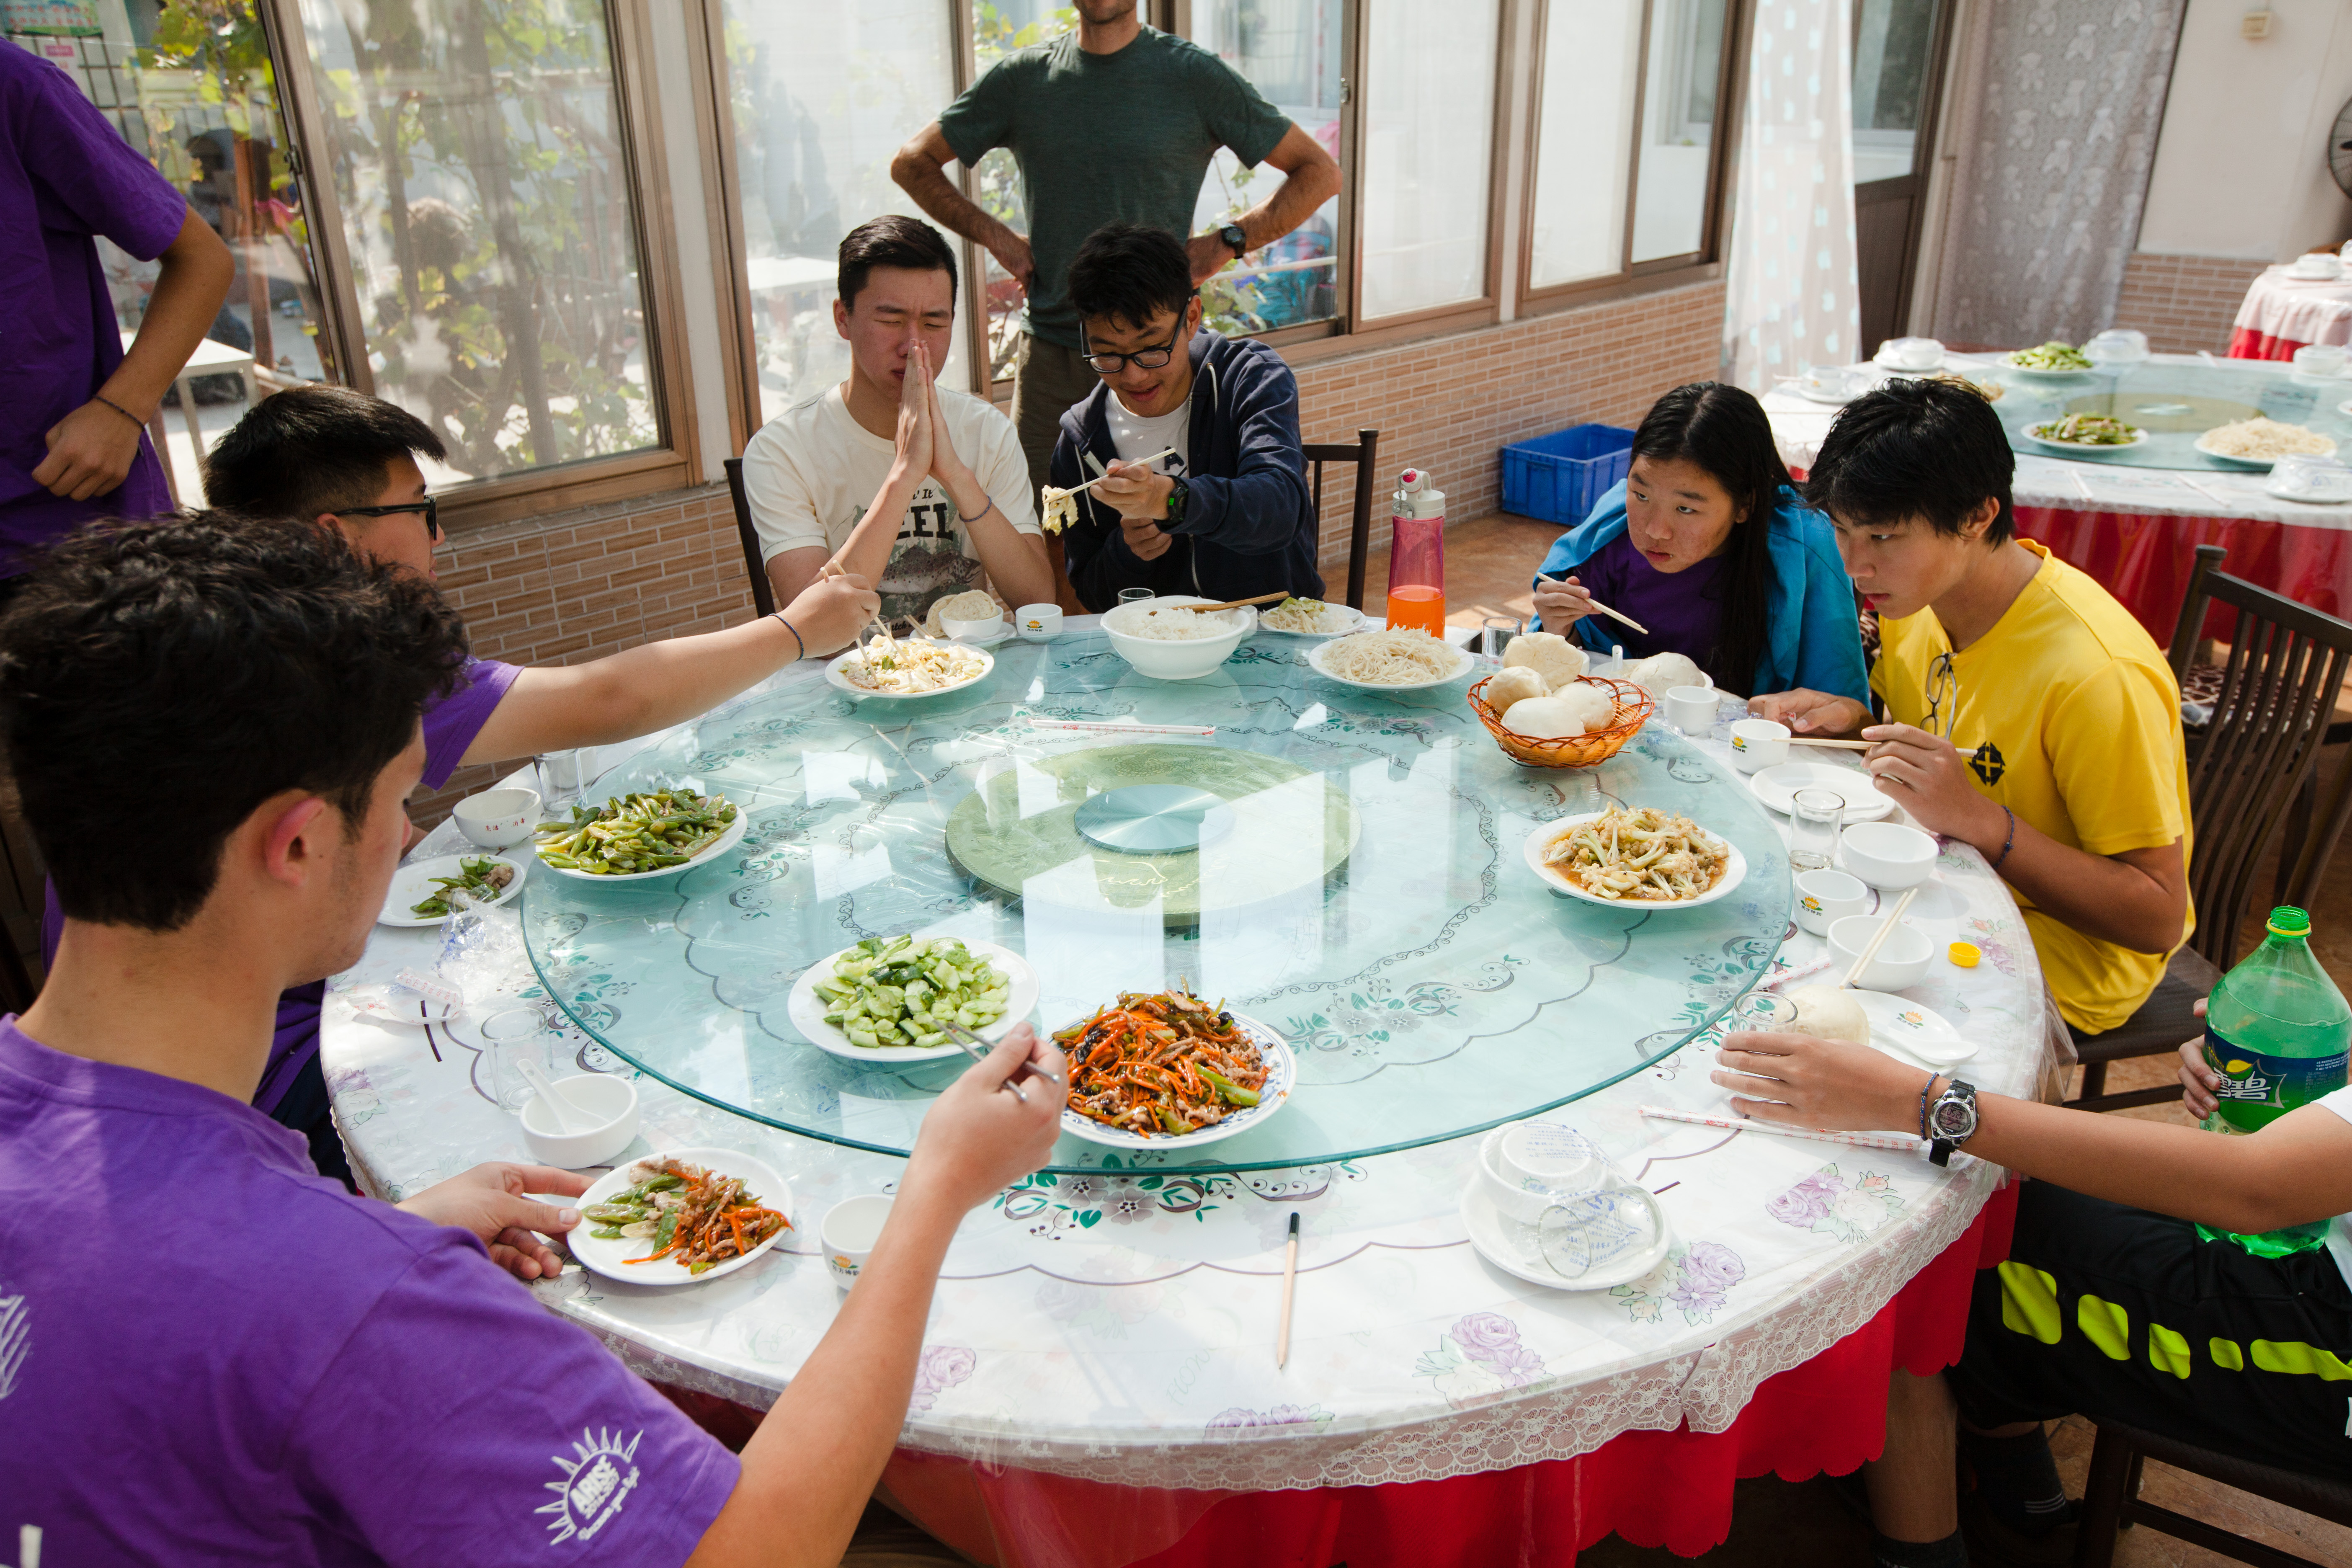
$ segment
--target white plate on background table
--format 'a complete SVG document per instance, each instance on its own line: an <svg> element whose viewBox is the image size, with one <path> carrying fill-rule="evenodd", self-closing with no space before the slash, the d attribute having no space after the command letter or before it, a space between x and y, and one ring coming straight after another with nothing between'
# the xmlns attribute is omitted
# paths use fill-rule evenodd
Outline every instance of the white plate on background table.
<svg viewBox="0 0 2352 1568"><path fill-rule="evenodd" d="M1553 1268L1542 1253L1536 1227L1502 1215L1484 1182L1474 1178L1461 1197L1460 1213L1472 1247L1484 1260L1521 1280L1549 1289L1577 1291L1612 1289L1642 1279L1664 1261L1675 1240L1671 1225L1654 1194L1633 1184L1613 1181L1610 1185L1646 1209L1656 1234L1651 1243L1579 1275L1567 1276Z"/></svg>
<svg viewBox="0 0 2352 1568"><path fill-rule="evenodd" d="M697 1275L671 1258L632 1264L626 1259L645 1257L655 1248L650 1238L632 1237L602 1241L590 1235L594 1224L584 1219L564 1239L564 1247L584 1268L613 1280L656 1287L702 1283L719 1279L750 1264L794 1230L788 1226L741 1257L728 1259ZM771 1167L752 1156L718 1148L688 1148L665 1151L624 1163L597 1180L571 1205L583 1209L636 1184L652 1173L637 1174L637 1167L655 1160L670 1159L743 1180L748 1195L793 1220L790 1186Z"/></svg>
<svg viewBox="0 0 2352 1568"><path fill-rule="evenodd" d="M1800 379L1793 379L1785 384L1787 389L1806 401L1824 405L1842 406L1862 395L1861 387L1844 391L1833 391L1817 388Z"/></svg>
<svg viewBox="0 0 2352 1568"><path fill-rule="evenodd" d="M1523 842L1523 854L1528 865L1545 884L1557 892L1605 908L1667 910L1695 908L1721 900L1740 885L1748 870L1744 856L1736 845L1700 825L1700 832L1728 854L1728 863L1723 876L1708 890L1694 898L1674 901L1605 898L1588 891L1546 864L1545 854L1550 846L1571 828L1606 815L1604 811L1565 816L1538 826Z"/></svg>
<svg viewBox="0 0 2352 1568"><path fill-rule="evenodd" d="M1328 638L1349 635L1366 629L1370 623L1365 614L1349 606L1328 601L1320 601L1330 607L1343 612L1348 618L1345 624L1330 631L1292 631L1268 625L1265 619L1265 606L1261 606L1257 630L1277 636L1305 638Z"/></svg>
<svg viewBox="0 0 2352 1568"><path fill-rule="evenodd" d="M1945 1017L1899 994L1857 988L1850 994L1869 1019L1872 1044L1885 1052L1932 1068L1950 1066L1977 1055L1978 1046L1964 1037Z"/></svg>
<svg viewBox="0 0 2352 1568"><path fill-rule="evenodd" d="M788 996L788 1017L810 1043L840 1058L866 1065L910 1066L963 1056L962 1048L950 1040L937 1047L887 1047L869 1048L856 1045L836 1026L824 1022L825 1005L814 989L819 979L829 976L835 963L854 950L846 947L816 962L796 980ZM971 954L989 960L1005 973L1012 984L1004 1017L973 1033L992 1045L1031 1015L1042 993L1036 972L1020 954L992 942L959 938Z"/></svg>
<svg viewBox="0 0 2352 1568"><path fill-rule="evenodd" d="M845 664L862 656L855 646L826 663L824 678L829 685L853 697L896 701L931 698L963 690L985 679L993 670L994 659L987 647L939 638L932 640L942 647L965 648L976 653L982 661L981 670L967 679L922 692L900 692L872 689L851 683L842 669Z"/></svg>
<svg viewBox="0 0 2352 1568"><path fill-rule="evenodd" d="M2135 427L2130 439L2122 442L2100 443L2065 440L2040 433L2054 425L2057 421L2043 421L2021 426L2021 433L2031 441L2046 449L2074 454L2098 455L2104 453L2127 450L2146 442L2148 437L2147 430Z"/></svg>
<svg viewBox="0 0 2352 1568"><path fill-rule="evenodd" d="M2212 449L2207 444L2210 432L2200 436L2193 445L2195 450L2219 462L2251 471L2267 471L2273 468L2276 459L2249 458L2225 454ZM2338 448L2332 441L2326 451L2294 454L2299 456L2324 458L2334 456Z"/></svg>
<svg viewBox="0 0 2352 1568"><path fill-rule="evenodd" d="M1790 763L1749 774L1748 788L1769 809L1785 816L1793 811L1793 794L1802 789L1825 789L1836 794L1845 802L1845 824L1879 820L1894 813L1895 801L1877 789L1869 773L1820 763Z"/></svg>
<svg viewBox="0 0 2352 1568"><path fill-rule="evenodd" d="M1447 643L1457 661L1454 668L1444 675L1414 682L1387 684L1352 679L1333 671L1325 661L1329 652L1344 639L1343 636L1328 638L1313 645L1306 654L1306 661L1318 675L1343 685L1374 693L1395 692L1428 689L1465 679L1474 673L1478 667L1478 659L1465 648Z"/></svg>
<svg viewBox="0 0 2352 1568"><path fill-rule="evenodd" d="M640 872L601 874L572 869L541 861L541 868L548 873L584 882L612 885L625 885L675 877L709 863L734 847L747 835L750 811L741 802L729 801L737 809L735 817L716 840L679 865Z"/></svg>
<svg viewBox="0 0 2352 1568"><path fill-rule="evenodd" d="M1269 1071L1257 1106L1238 1109L1235 1113L1206 1128L1182 1135L1160 1134L1149 1136L1108 1127L1066 1107L1061 1113L1061 1130L1066 1135L1097 1145L1120 1150L1172 1152L1230 1139L1264 1123L1281 1110L1297 1084L1297 1062L1284 1037L1263 1023L1238 1013L1233 1013L1234 1025L1255 1043ZM1075 1079L1076 1065L1073 1060L1072 1072Z"/></svg>
<svg viewBox="0 0 2352 1568"><path fill-rule="evenodd" d="M510 903L520 896L528 871L526 867L511 858L480 850L470 850L464 854L435 857L399 867L392 878L378 923L406 929L439 926L452 915L423 916L411 912L415 905L437 890L433 879L459 876L461 860L486 859L509 868L515 874L496 899L484 907L496 908Z"/></svg>

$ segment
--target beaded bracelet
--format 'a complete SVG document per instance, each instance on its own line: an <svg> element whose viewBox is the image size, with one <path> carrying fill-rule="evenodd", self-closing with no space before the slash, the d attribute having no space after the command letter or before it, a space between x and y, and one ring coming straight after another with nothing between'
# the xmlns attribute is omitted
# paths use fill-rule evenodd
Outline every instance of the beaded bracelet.
<svg viewBox="0 0 2352 1568"><path fill-rule="evenodd" d="M1998 871L2013 848L2016 828L2016 819L2013 812L2004 805L2003 809L2008 820L2007 837L1999 856L1991 861L1990 868Z"/></svg>
<svg viewBox="0 0 2352 1568"><path fill-rule="evenodd" d="M118 404L100 394L92 394L92 401L104 405L119 414L142 430L146 427L146 422Z"/></svg>
<svg viewBox="0 0 2352 1568"><path fill-rule="evenodd" d="M805 657L805 642L791 622L785 618L783 611L772 612L771 618L774 618L794 636L797 650L795 659Z"/></svg>
<svg viewBox="0 0 2352 1568"><path fill-rule="evenodd" d="M1928 1109L1930 1097L1934 1089L1937 1076L1932 1071L1922 1090L1918 1112L1919 1138L1925 1142L1932 1142L1928 1125Z"/></svg>
<svg viewBox="0 0 2352 1568"><path fill-rule="evenodd" d="M983 505L979 511L965 516L961 521L968 523L986 515L995 506L992 498L983 491Z"/></svg>

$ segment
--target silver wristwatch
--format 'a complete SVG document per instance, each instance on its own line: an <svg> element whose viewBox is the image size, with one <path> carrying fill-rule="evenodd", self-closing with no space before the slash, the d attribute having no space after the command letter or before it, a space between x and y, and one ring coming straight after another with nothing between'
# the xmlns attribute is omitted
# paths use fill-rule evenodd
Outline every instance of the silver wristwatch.
<svg viewBox="0 0 2352 1568"><path fill-rule="evenodd" d="M1928 1158L1937 1166L1948 1166L1951 1154L1972 1136L1979 1125L1976 1087L1955 1078L1927 1109L1922 1133L1932 1142Z"/></svg>

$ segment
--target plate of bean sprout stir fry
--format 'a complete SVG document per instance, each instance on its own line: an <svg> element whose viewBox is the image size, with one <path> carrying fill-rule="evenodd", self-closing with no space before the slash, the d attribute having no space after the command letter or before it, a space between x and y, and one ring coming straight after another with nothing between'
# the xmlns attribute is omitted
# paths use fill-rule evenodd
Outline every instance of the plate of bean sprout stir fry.
<svg viewBox="0 0 2352 1568"><path fill-rule="evenodd" d="M684 1149L639 1160L608 1173L576 1201L583 1219L565 1240L575 1259L596 1273L630 1283L666 1286L712 1279L740 1268L791 1230L789 1188L774 1170L749 1156L720 1149Z"/></svg>
<svg viewBox="0 0 2352 1568"><path fill-rule="evenodd" d="M1069 1057L1070 1087L1061 1122L1066 1134L1113 1148L1158 1149L1222 1141L1258 1124L1279 1110L1296 1086L1296 1063L1283 1037L1264 1025L1180 989L1152 994L1129 993L1053 1037Z"/></svg>
<svg viewBox="0 0 2352 1568"><path fill-rule="evenodd" d="M668 876L735 845L749 827L746 813L721 795L705 795L681 785L612 797L603 805L574 805L570 819L541 823L535 839L538 857L551 869L568 877L609 880Z"/></svg>
<svg viewBox="0 0 2352 1568"><path fill-rule="evenodd" d="M1525 842L1525 858L1537 874L1555 889L1594 903L1685 908L1710 902L1726 896L1744 879L1747 863L1738 847L1685 816L1657 808L1612 806L1604 811L1560 818L1539 826Z"/></svg>

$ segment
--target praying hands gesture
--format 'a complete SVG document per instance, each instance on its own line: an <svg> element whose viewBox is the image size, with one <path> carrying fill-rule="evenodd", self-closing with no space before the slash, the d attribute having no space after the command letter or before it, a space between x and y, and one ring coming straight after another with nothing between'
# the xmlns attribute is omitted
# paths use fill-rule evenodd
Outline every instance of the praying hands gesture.
<svg viewBox="0 0 2352 1568"><path fill-rule="evenodd" d="M468 1230L487 1246L493 1260L524 1281L556 1276L563 1266L562 1258L541 1237L565 1234L580 1222L579 1210L541 1203L524 1194L534 1192L577 1197L592 1184L590 1179L556 1168L494 1162L483 1163L418 1193L395 1206L435 1223Z"/></svg>
<svg viewBox="0 0 2352 1568"><path fill-rule="evenodd" d="M935 479L966 514L987 499L979 480L956 450L939 404L935 374L927 347L919 341L910 348L901 388L898 425L895 443L898 465L908 477Z"/></svg>

